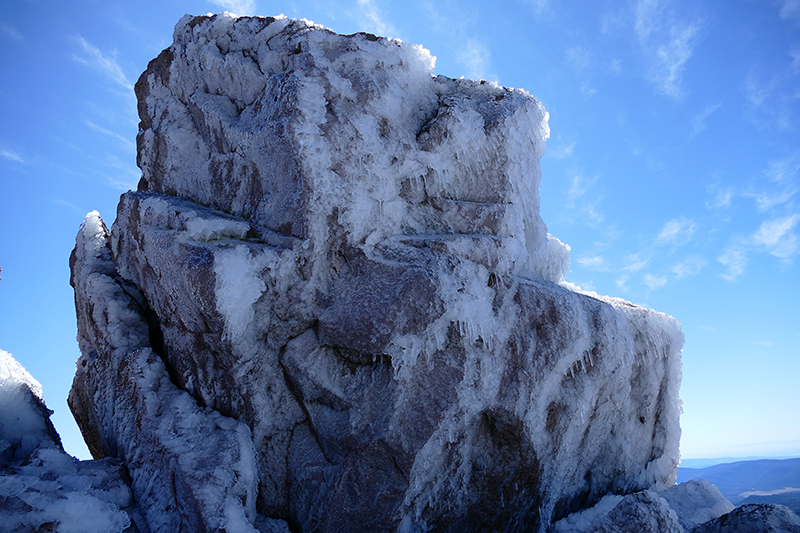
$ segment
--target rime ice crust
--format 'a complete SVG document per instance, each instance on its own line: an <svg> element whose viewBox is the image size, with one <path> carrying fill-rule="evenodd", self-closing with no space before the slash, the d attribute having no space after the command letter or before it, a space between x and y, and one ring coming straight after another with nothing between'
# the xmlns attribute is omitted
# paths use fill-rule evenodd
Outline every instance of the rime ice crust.
<svg viewBox="0 0 800 533"><path fill-rule="evenodd" d="M72 265L82 353L70 403L94 454L122 457L131 471L134 489L153 531L178 527L151 509L184 498L176 488L138 494L167 475L187 476L205 524L250 527L270 518L286 520L296 531L425 531L547 530L553 522L608 495L672 485L678 463L680 355L683 337L674 318L618 300L583 294L558 285L568 267L568 247L548 234L539 214L539 162L548 132L545 108L527 93L490 84L432 76L433 58L422 48L366 34L341 36L306 21L223 16L183 18L176 27L173 45L151 63L136 85L141 122L138 161L143 173L138 192L123 194L110 237L97 216L91 214L79 235ZM196 475L209 460L229 467L214 475ZM159 454L132 456L138 446ZM177 445L166 437L178 425Z"/></svg>
<svg viewBox="0 0 800 533"><path fill-rule="evenodd" d="M539 214L539 163L549 131L545 108L527 93L487 83L431 76L435 59L424 48L366 34L344 37L304 20L220 16L185 18L176 27L173 46L161 53L136 84L140 118L138 162L144 173L138 189L175 195L248 219L255 229L301 239L318 257L345 245L370 251L376 244L406 236L442 235L450 241L467 240L466 246L499 247L507 271L523 265L558 281L568 267L568 258L548 236ZM315 263L321 269L328 268L319 257Z"/></svg>
<svg viewBox="0 0 800 533"><path fill-rule="evenodd" d="M126 482L122 465L119 460L110 458L98 461L78 461L64 452L58 435L49 420L50 412L45 405L40 384L8 353L0 349L0 532L57 531L65 533L98 533L147 531L136 527L143 522L133 506L131 491Z"/></svg>

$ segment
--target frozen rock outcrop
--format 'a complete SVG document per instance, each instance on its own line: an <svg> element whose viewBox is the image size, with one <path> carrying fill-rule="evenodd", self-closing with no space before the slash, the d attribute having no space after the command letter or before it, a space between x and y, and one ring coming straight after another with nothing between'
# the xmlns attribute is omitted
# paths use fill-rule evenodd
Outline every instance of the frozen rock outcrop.
<svg viewBox="0 0 800 533"><path fill-rule="evenodd" d="M118 459L110 458L93 461L77 461L62 450L60 439L49 419L51 413L43 402L41 386L8 352L0 350L0 476L0 531L9 532L58 531L62 533L144 533L148 531L133 502L124 467Z"/></svg>
<svg viewBox="0 0 800 533"><path fill-rule="evenodd" d="M684 530L688 532L699 525L724 515L734 510L734 505L723 496L717 487L705 480L689 481L675 485L662 493L661 495L675 511Z"/></svg>
<svg viewBox="0 0 800 533"><path fill-rule="evenodd" d="M695 527L718 518L732 511L734 507L720 492L717 487L704 480L682 483L661 491L648 490L624 496L614 495L605 496L595 507L574 513L556 523L553 529L554 533L624 533L634 531L638 533L687 533L694 531Z"/></svg>
<svg viewBox="0 0 800 533"><path fill-rule="evenodd" d="M800 517L785 506L770 504L747 504L739 507L725 515L705 523L693 529L691 533L800 533Z"/></svg>
<svg viewBox="0 0 800 533"><path fill-rule="evenodd" d="M539 214L539 163L549 131L544 107L527 93L487 83L432 76L433 59L423 48L367 34L340 36L307 21L282 18L237 18L225 15L183 18L176 27L173 44L153 61L136 85L139 104L138 162L143 174L138 191L123 194L110 234L94 213L83 224L71 262L82 355L69 401L95 457L118 457L130 471L134 495L153 532L221 528L232 531L285 527L297 532L382 531L546 531L555 521L608 495L667 488L674 480L678 461L680 356L683 338L676 320L655 311L559 285L568 267L568 248L548 234Z"/></svg>

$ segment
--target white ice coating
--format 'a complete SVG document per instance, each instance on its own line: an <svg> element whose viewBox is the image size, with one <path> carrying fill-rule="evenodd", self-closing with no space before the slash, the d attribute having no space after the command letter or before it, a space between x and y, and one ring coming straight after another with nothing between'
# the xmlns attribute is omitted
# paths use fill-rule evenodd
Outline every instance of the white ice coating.
<svg viewBox="0 0 800 533"><path fill-rule="evenodd" d="M13 356L0 348L0 409L0 457L10 460L15 457L21 459L30 454L40 443L51 439L46 417L42 415L45 410L41 386Z"/></svg>
<svg viewBox="0 0 800 533"><path fill-rule="evenodd" d="M197 23L186 17L176 25L173 58L169 66L169 91L153 77L148 80L146 102L157 128L141 132L147 154L156 154L156 144L167 146L164 162L145 157L141 161L146 180L161 179L163 189L178 188L205 206L220 203L218 192L207 184L224 164L246 172L275 165L261 146L275 142L251 110L266 105L271 92L287 94L295 113L283 127L291 133L305 195L301 216L317 263L323 266L331 231L329 217L333 211L349 243L372 255L375 245L405 235L448 234L499 237L498 256L505 271L525 270L558 282L568 270L568 248L555 238L549 238L539 215L539 164L549 132L548 115L541 103L522 90L501 88L495 84L433 77L435 60L425 48L391 39L352 39L344 48L340 37L308 21L279 17L267 25L260 19L241 19L225 14ZM261 191L275 196L256 205L247 183L228 185L229 210L276 231L282 222L264 209L277 208L283 191L271 191L283 178L270 178L271 170L259 170L252 180L262 179ZM183 121L199 109L204 115L204 129L223 132L222 137L199 136ZM305 51L295 66L285 54L291 47ZM475 209L492 224L491 230L475 221ZM445 214L433 212L423 199L430 198ZM430 216L444 217L433 228ZM198 80L198 72L215 72ZM366 86L364 76L375 77Z"/></svg>
<svg viewBox="0 0 800 533"><path fill-rule="evenodd" d="M229 525L254 523L254 505L311 529L319 518L330 531L351 524L341 509L368 517L387 512L375 529L387 528L396 515L402 531L450 530L452 516L467 516L486 505L530 511L541 533L560 517L606 495L672 485L678 461L682 332L677 321L667 315L560 284L569 267L569 247L548 233L539 213L539 164L549 132L545 107L525 91L432 75L434 59L421 47L366 35L340 36L304 20L219 17L183 18L176 27L173 45L153 62L136 86L140 102L140 192L123 194L111 237L96 214L88 217L77 242L74 268L85 369L76 381L87 409L102 420L100 432L117 433L113 400L91 403L106 382L92 374L95 364L125 364L137 391L121 427L174 408L164 426L147 426L151 437L186 470L202 456L188 454L192 422L220 416L234 427L225 447L240 454L233 468L246 480L236 488L246 507L213 496L227 478L216 478L201 501L226 501L209 512ZM145 461L133 490L162 475L161 465ZM148 332L144 311L156 316L162 340ZM166 445L168 426L180 425L183 441ZM362 490L361 480L383 495L346 499ZM497 490L488 479L495 470L508 476ZM191 412L191 398L204 407Z"/></svg>
<svg viewBox="0 0 800 533"><path fill-rule="evenodd" d="M119 533L131 525L130 517L124 509L132 504L131 492L120 476L119 465L98 461L79 461L63 452L56 432L47 420L51 413L44 404L41 385L8 353L0 349L0 503L0 532L55 530L68 533ZM97 233L100 228L96 227L89 230Z"/></svg>
<svg viewBox="0 0 800 533"><path fill-rule="evenodd" d="M77 236L73 260L73 279L78 294L79 340L83 353L77 364L77 373L69 401L74 413L93 420L102 438L89 443L94 456L114 456L139 468L131 468L132 487L152 533L191 529L225 530L238 533L252 533L258 472L249 428L242 423L200 406L195 399L172 383L164 363L150 347L150 332L142 312L145 297L121 278L111 257L110 234L97 213L88 214ZM191 223L203 209L199 205L192 210L182 203L179 210L169 210L167 201L151 198L141 204L142 216L174 228L176 236L186 232L186 222ZM98 386L110 401L100 403L80 385L89 381L87 374L99 377ZM138 438L144 439L149 447L137 445ZM226 222L223 215L217 222ZM110 525L107 531L117 531Z"/></svg>
<svg viewBox="0 0 800 533"><path fill-rule="evenodd" d="M217 308L225 318L228 334L235 338L240 338L245 329L253 320L255 311L253 305L267 288L260 276L260 272L266 266L258 263L265 257L255 257L245 245L236 247L222 251L215 256Z"/></svg>
<svg viewBox="0 0 800 533"><path fill-rule="evenodd" d="M80 461L53 447L43 447L36 451L27 464L4 472L0 479L0 498L9 503L0 514L0 530L9 532L24 531L44 531L54 527L60 533L120 533L131 529L131 517L123 509L132 505L131 491L120 475L119 466L103 461ZM23 502L18 509L9 502Z"/></svg>

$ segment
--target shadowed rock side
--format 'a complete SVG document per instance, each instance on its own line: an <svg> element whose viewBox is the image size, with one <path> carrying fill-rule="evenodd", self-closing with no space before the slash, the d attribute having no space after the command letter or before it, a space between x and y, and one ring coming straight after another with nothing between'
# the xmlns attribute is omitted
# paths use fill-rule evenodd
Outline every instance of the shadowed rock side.
<svg viewBox="0 0 800 533"><path fill-rule="evenodd" d="M423 48L365 34L341 36L302 20L218 17L184 17L176 27L173 45L152 62L136 85L141 119L138 160L143 173L138 192L123 194L110 236L94 214L84 222L71 263L82 354L69 402L95 457L118 457L130 471L134 495L152 531L243 530L311 532L417 532L545 531L557 520L606 496L668 487L676 476L679 434L680 326L673 318L619 300L581 293L559 284L568 267L568 248L549 235L539 215L539 162L548 132L546 111L530 94L489 84L431 76L433 60Z"/></svg>

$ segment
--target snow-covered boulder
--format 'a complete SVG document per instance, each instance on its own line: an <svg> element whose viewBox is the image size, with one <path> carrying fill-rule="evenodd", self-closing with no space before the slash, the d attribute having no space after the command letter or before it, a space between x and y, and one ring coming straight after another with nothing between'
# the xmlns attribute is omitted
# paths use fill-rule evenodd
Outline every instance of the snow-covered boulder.
<svg viewBox="0 0 800 533"><path fill-rule="evenodd" d="M691 480L680 484L676 484L660 494L669 504L676 513L683 529L688 532L698 525L720 517L728 513L734 509L734 505L724 497L716 486L704 480Z"/></svg>
<svg viewBox="0 0 800 533"><path fill-rule="evenodd" d="M626 496L607 515L584 532L589 533L684 533L677 516L664 499L660 498L654 491L648 490Z"/></svg>
<svg viewBox="0 0 800 533"><path fill-rule="evenodd" d="M800 533L800 517L788 508L782 505L766 504L747 504L739 507L727 514L698 526L691 531L691 533Z"/></svg>
<svg viewBox="0 0 800 533"><path fill-rule="evenodd" d="M58 435L49 420L50 412L45 405L40 384L7 352L0 350L0 454L0 531L8 533L43 531L57 531L63 533L92 533L147 532L147 527L135 507L123 467L119 460L111 458L94 461L78 461L64 452Z"/></svg>
<svg viewBox="0 0 800 533"><path fill-rule="evenodd" d="M661 533L669 531L676 533L689 533L696 527L726 514L735 508L721 493L717 487L704 480L681 483L659 492L648 490L626 496L608 495L591 508L576 512L557 522L553 529L553 533L609 533L614 532Z"/></svg>
<svg viewBox="0 0 800 533"><path fill-rule="evenodd" d="M293 531L546 531L552 523L609 495L665 488L674 482L678 460L682 332L674 318L615 299L578 291L560 282L568 267L568 248L549 234L539 215L539 163L549 131L544 107L527 93L486 83L432 76L433 58L423 48L367 34L339 35L306 21L280 18L237 18L226 15L184 18L176 26L173 45L158 56L136 84L141 122L137 158L143 173L138 192L123 194L110 235L95 214L86 218L71 261L82 355L69 401L94 455L121 458L131 473L133 491L153 531L189 530L197 524L245 531L284 520Z"/></svg>
<svg viewBox="0 0 800 533"><path fill-rule="evenodd" d="M0 423L0 466L22 464L39 446L50 446L61 449L60 439L49 418L52 413L45 406L41 386L13 356L0 348Z"/></svg>

